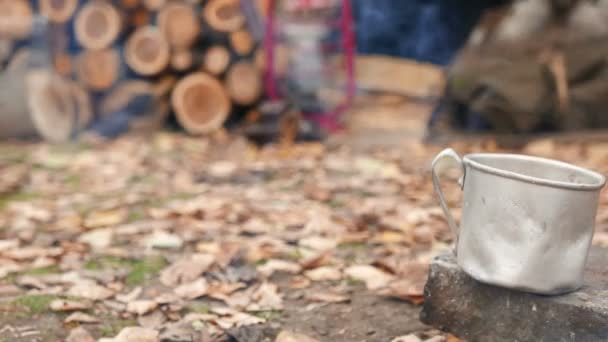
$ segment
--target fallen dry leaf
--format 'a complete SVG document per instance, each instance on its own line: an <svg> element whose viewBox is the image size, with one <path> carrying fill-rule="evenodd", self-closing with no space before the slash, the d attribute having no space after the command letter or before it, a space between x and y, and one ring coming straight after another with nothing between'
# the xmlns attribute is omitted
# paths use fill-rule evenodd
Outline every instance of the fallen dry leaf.
<svg viewBox="0 0 608 342"><path fill-rule="evenodd" d="M184 283L188 283L193 281L200 277L203 273L208 270L215 261L215 257L210 254L199 253L191 256L185 257L177 261L162 271L160 275L160 280L163 285L168 286L175 286Z"/></svg>
<svg viewBox="0 0 608 342"><path fill-rule="evenodd" d="M114 296L114 292L102 286L88 283L81 283L73 286L68 290L68 295L84 298L92 300L103 300L108 299Z"/></svg>
<svg viewBox="0 0 608 342"><path fill-rule="evenodd" d="M387 286L389 282L395 278L393 276L375 267L368 265L356 265L348 268L343 272L351 278L365 282L366 285L369 290L376 290Z"/></svg>
<svg viewBox="0 0 608 342"><path fill-rule="evenodd" d="M174 289L174 293L181 298L186 299L195 299L203 296L208 294L208 286L207 282L204 278L200 278L192 282L183 284Z"/></svg>
<svg viewBox="0 0 608 342"><path fill-rule="evenodd" d="M78 327L71 330L67 338L66 337L66 342L95 342L95 340L87 330L82 327Z"/></svg>
<svg viewBox="0 0 608 342"><path fill-rule="evenodd" d="M143 289L139 286L135 288L130 292L126 294L119 294L115 296L116 300L125 303L131 302L137 299L141 294Z"/></svg>
<svg viewBox="0 0 608 342"><path fill-rule="evenodd" d="M301 271L301 267L299 264L282 260L275 259L271 259L262 265L257 267L259 273L266 277L270 277L273 273L278 271L293 274L297 274Z"/></svg>
<svg viewBox="0 0 608 342"><path fill-rule="evenodd" d="M49 308L54 311L71 311L86 310L92 307L92 304L88 302L84 302L69 300L60 299L56 299L49 304Z"/></svg>
<svg viewBox="0 0 608 342"><path fill-rule="evenodd" d="M338 303L345 303L350 301L350 298L346 295L337 293L333 293L324 291L325 292L315 292L309 293L304 297L308 300L315 302Z"/></svg>
<svg viewBox="0 0 608 342"><path fill-rule="evenodd" d="M120 332L112 341L115 342L160 342L159 333L155 330L146 328L138 327L124 327Z"/></svg>
<svg viewBox="0 0 608 342"><path fill-rule="evenodd" d="M283 303L282 296L278 293L278 285L266 282L260 285L252 295L252 301L254 302L247 307L248 311L276 310L283 310Z"/></svg>
<svg viewBox="0 0 608 342"><path fill-rule="evenodd" d="M126 311L132 313L139 315L144 315L152 311L157 308L158 305L156 301L150 300L136 300L128 303L127 304Z"/></svg>
<svg viewBox="0 0 608 342"><path fill-rule="evenodd" d="M91 213L85 218L84 222L84 226L90 229L97 228L105 227L119 224L123 222L127 219L128 215L128 211L124 208L119 208L117 209L101 211L95 211Z"/></svg>
<svg viewBox="0 0 608 342"><path fill-rule="evenodd" d="M65 318L64 323L99 323L100 319L96 317L86 314L82 312L74 312L67 317Z"/></svg>
<svg viewBox="0 0 608 342"><path fill-rule="evenodd" d="M409 334L409 335L398 337L393 339L391 342L422 342L422 340L420 338L413 334Z"/></svg>
<svg viewBox="0 0 608 342"><path fill-rule="evenodd" d="M327 266L323 266L325 267L321 267L307 271L303 274L312 281L331 281L340 280L342 277L342 272L338 268Z"/></svg>
<svg viewBox="0 0 608 342"><path fill-rule="evenodd" d="M301 334L294 333L287 331L281 331L277 337L275 341L276 342L317 342L319 341L311 337Z"/></svg>

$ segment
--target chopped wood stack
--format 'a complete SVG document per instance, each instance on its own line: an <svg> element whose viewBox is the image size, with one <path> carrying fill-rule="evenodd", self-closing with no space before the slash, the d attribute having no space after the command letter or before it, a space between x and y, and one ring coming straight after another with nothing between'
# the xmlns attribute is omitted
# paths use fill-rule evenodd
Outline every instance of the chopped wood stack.
<svg viewBox="0 0 608 342"><path fill-rule="evenodd" d="M68 0L37 0L37 7L28 0L0 0L0 64L3 70L22 70L30 68L30 49L33 17L40 15L48 19L51 42L49 47L52 58L48 67L66 86L61 86L71 99L68 110L75 112L78 127L85 128L91 124L119 114L129 116L129 128L157 126L163 122L172 110L185 130L193 134L204 134L219 129L234 110L244 110L256 104L263 92L261 69L253 61L254 56L259 55L255 41L247 29L239 0L94 0L90 1ZM146 97L151 103L144 106L132 104Z"/></svg>

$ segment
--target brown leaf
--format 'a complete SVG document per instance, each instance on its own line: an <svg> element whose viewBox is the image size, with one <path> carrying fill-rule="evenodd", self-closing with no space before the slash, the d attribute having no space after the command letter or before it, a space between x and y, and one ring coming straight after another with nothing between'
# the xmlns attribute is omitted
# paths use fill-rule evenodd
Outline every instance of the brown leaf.
<svg viewBox="0 0 608 342"><path fill-rule="evenodd" d="M190 283L183 284L174 289L174 293L181 298L186 299L195 299L203 296L208 294L208 286L207 282L204 278L200 278Z"/></svg>
<svg viewBox="0 0 608 342"><path fill-rule="evenodd" d="M49 305L50 309L54 311L71 311L86 310L92 307L92 304L88 302L81 302L77 301L60 299L57 299L52 301Z"/></svg>
<svg viewBox="0 0 608 342"><path fill-rule="evenodd" d="M257 267L259 273L266 277L270 277L273 273L278 271L292 274L296 274L301 271L301 267L299 264L282 260L275 259L271 259L262 265Z"/></svg>
<svg viewBox="0 0 608 342"><path fill-rule="evenodd" d="M348 268L344 271L346 275L357 280L365 282L368 289L371 290L376 290L384 287L393 280L393 276L375 267L368 265L356 265Z"/></svg>
<svg viewBox="0 0 608 342"><path fill-rule="evenodd" d="M215 261L215 257L210 254L199 253L191 256L180 259L162 271L160 275L160 280L163 285L168 286L175 286L184 283L188 283L193 281L200 277L200 276L212 266Z"/></svg>
<svg viewBox="0 0 608 342"><path fill-rule="evenodd" d="M297 276L290 279L289 286L292 289L301 289L309 287L311 283L311 281L307 278L303 276Z"/></svg>
<svg viewBox="0 0 608 342"><path fill-rule="evenodd" d="M135 288L132 291L127 294L120 294L116 295L116 300L125 303L131 302L135 300L139 297L142 292L142 287L139 286Z"/></svg>
<svg viewBox="0 0 608 342"><path fill-rule="evenodd" d="M64 323L74 323L72 322L81 323L99 323L100 321L99 319L90 315L80 312L75 312L71 314L64 320Z"/></svg>
<svg viewBox="0 0 608 342"><path fill-rule="evenodd" d="M314 292L306 295L305 298L308 300L317 302L336 303L343 303L351 301L348 296L341 294L329 292Z"/></svg>
<svg viewBox="0 0 608 342"><path fill-rule="evenodd" d="M85 218L84 222L84 226L90 229L97 228L105 227L119 224L123 222L127 219L128 215L128 210L125 208L119 208L117 209L108 210L102 211L95 211L91 213Z"/></svg>
<svg viewBox="0 0 608 342"><path fill-rule="evenodd" d="M393 339L391 342L422 342L422 340L414 334L408 334L410 335L401 336Z"/></svg>
<svg viewBox="0 0 608 342"><path fill-rule="evenodd" d="M137 300L130 302L127 304L126 311L132 313L139 315L144 315L156 309L158 305L155 301L149 300Z"/></svg>
<svg viewBox="0 0 608 342"><path fill-rule="evenodd" d="M303 270L307 270L323 266L327 264L331 259L332 255L332 251L325 251L320 253L313 255L301 261L300 264Z"/></svg>
<svg viewBox="0 0 608 342"><path fill-rule="evenodd" d="M309 271L304 272L304 275L309 279L313 281L341 280L342 278L342 272L338 269L334 267L328 266L320 267Z"/></svg>
<svg viewBox="0 0 608 342"><path fill-rule="evenodd" d="M78 327L70 331L70 333L66 339L66 342L95 342L95 340L90 334L87 330L82 327Z"/></svg>
<svg viewBox="0 0 608 342"><path fill-rule="evenodd" d="M72 296L84 298L94 300L103 300L111 298L114 294L114 292L102 286L94 284L86 283L80 283L73 286L68 290L68 294Z"/></svg>
<svg viewBox="0 0 608 342"><path fill-rule="evenodd" d="M124 327L120 332L113 340L113 342L160 342L159 333L155 330L146 328L138 327Z"/></svg>
<svg viewBox="0 0 608 342"><path fill-rule="evenodd" d="M287 331L282 331L277 337L275 341L276 342L317 342L319 341L311 337L301 334L294 333Z"/></svg>
<svg viewBox="0 0 608 342"><path fill-rule="evenodd" d="M283 303L281 295L278 292L278 286L271 283L265 282L260 285L255 291L252 296L252 301L254 302L247 307L248 311L275 310L283 310Z"/></svg>

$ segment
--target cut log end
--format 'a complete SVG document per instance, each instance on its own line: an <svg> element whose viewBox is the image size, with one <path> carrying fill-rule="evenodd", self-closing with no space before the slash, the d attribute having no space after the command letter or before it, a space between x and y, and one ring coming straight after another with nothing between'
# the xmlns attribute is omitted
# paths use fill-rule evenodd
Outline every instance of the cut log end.
<svg viewBox="0 0 608 342"><path fill-rule="evenodd" d="M256 102L262 94L262 84L261 75L258 69L252 64L248 62L242 61L233 65L231 69L228 72L226 79L226 87L229 94L235 103L242 105L250 105Z"/></svg>
<svg viewBox="0 0 608 342"><path fill-rule="evenodd" d="M203 14L206 21L209 26L218 31L225 32L232 32L240 29L245 24L245 18L240 8L239 0L215 0L210 2L205 6Z"/></svg>
<svg viewBox="0 0 608 342"><path fill-rule="evenodd" d="M166 40L157 28L150 26L139 28L128 40L125 49L125 56L128 66L137 73L146 76L151 76L159 73L167 67L170 61L170 48Z"/></svg>
<svg viewBox="0 0 608 342"><path fill-rule="evenodd" d="M190 134L204 134L212 132L220 128L228 116L231 108L230 102L225 90L219 81L209 75L198 72L190 75L179 81L174 90L172 96L172 104L179 122Z"/></svg>
<svg viewBox="0 0 608 342"><path fill-rule="evenodd" d="M192 6L185 3L169 3L160 10L158 17L158 25L168 41L173 47L180 49L184 49L194 44L200 33L200 24L194 13Z"/></svg>
<svg viewBox="0 0 608 342"><path fill-rule="evenodd" d="M32 8L28 0L0 0L0 36L13 39L24 39L31 35L33 25L33 19Z"/></svg>
<svg viewBox="0 0 608 342"><path fill-rule="evenodd" d="M211 46L207 51L204 57L203 65L206 71L214 75L218 75L223 73L229 65L230 61L230 53L225 47L221 46Z"/></svg>
<svg viewBox="0 0 608 342"><path fill-rule="evenodd" d="M100 91L108 89L114 84L119 77L120 69L120 57L117 51L110 49L106 49L102 50L85 50L78 58L76 69L76 74L78 79L89 88L96 91Z"/></svg>
<svg viewBox="0 0 608 342"><path fill-rule="evenodd" d="M41 14L48 18L51 22L60 23L64 23L70 20L74 14L78 6L79 2L78 0L39 0L39 7Z"/></svg>
<svg viewBox="0 0 608 342"><path fill-rule="evenodd" d="M171 66L174 70L179 71L185 71L189 69L193 66L194 61L193 60L193 56L190 50L186 49L184 50L175 51L171 57Z"/></svg>
<svg viewBox="0 0 608 342"><path fill-rule="evenodd" d="M143 4L148 10L155 11L159 10L166 4L167 0L143 0Z"/></svg>
<svg viewBox="0 0 608 342"><path fill-rule="evenodd" d="M73 98L67 81L60 77L52 73L45 71L30 71L26 77L28 103L33 123L39 133L44 139L54 142L68 141L75 129L75 111Z"/></svg>
<svg viewBox="0 0 608 342"><path fill-rule="evenodd" d="M118 37L121 30L121 19L120 14L112 4L104 2L91 2L83 7L79 12L76 18L75 24L76 38L79 43L86 48L91 49L100 49L109 47Z"/></svg>
<svg viewBox="0 0 608 342"><path fill-rule="evenodd" d="M230 42L233 49L237 54L242 55L246 55L250 53L254 47L254 43L253 39L251 35L248 31L244 30L238 30L230 34Z"/></svg>

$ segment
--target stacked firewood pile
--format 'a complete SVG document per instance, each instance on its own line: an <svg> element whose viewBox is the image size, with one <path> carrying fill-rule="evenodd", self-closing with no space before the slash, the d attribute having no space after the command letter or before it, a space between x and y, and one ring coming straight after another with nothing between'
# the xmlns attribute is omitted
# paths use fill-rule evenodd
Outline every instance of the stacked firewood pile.
<svg viewBox="0 0 608 342"><path fill-rule="evenodd" d="M608 117L604 114L608 105L608 0L517 0L504 7L488 11L471 35L468 43L460 52L448 71L445 94L432 123L431 136L440 136L449 131L460 130L488 130L492 132L510 134L522 134L608 128Z"/></svg>
<svg viewBox="0 0 608 342"><path fill-rule="evenodd" d="M260 67L261 55L257 50L257 43L247 29L246 21L238 0L94 0L90 1L68 0L0 0L0 61L4 72L31 69L33 51L33 24L38 17L47 19L49 66L36 66L37 71L48 68L52 70L48 90L35 92L25 85L28 100L21 99L21 110L33 107L24 103L36 102L44 113L45 120L32 119L38 128L47 124L54 126L46 130L54 132L53 140L65 140L74 132L67 122L75 122L80 130L97 125L103 130L116 131L115 125L127 124L127 129L158 127L173 112L181 126L190 133L197 134L209 133L221 127L229 115L236 110L242 111L256 103L261 97L263 90ZM56 127L59 119L48 119L48 112L52 107L61 113L65 127L59 132ZM0 105L13 102L14 96L5 91L0 100ZM13 132L4 122L0 131L1 137L4 129ZM258 66L253 62L258 54Z"/></svg>

